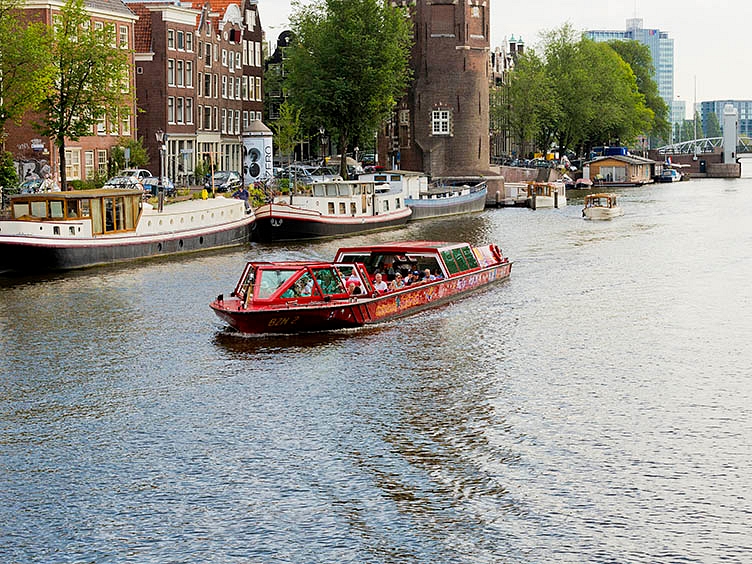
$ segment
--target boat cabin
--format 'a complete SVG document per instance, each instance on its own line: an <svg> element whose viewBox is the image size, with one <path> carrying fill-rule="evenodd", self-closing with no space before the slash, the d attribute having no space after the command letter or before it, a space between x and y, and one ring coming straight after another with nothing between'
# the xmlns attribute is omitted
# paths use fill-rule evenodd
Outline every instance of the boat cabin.
<svg viewBox="0 0 752 564"><path fill-rule="evenodd" d="M482 268L497 261L496 254L500 257L502 252L491 247L472 248L468 243L397 243L372 246L344 248L339 250L336 256L336 261L351 262L363 264L370 276L378 272L389 273L418 271L422 273L427 269L440 278L447 278Z"/></svg>
<svg viewBox="0 0 752 564"><path fill-rule="evenodd" d="M98 235L118 232L135 231L142 209L143 190L137 189L98 189L24 194L12 196L10 205L13 220L22 222L55 223L53 230L55 235L60 235L61 222L70 222L71 235L75 235L77 227L83 220L91 225L91 235Z"/></svg>
<svg viewBox="0 0 752 564"><path fill-rule="evenodd" d="M241 299L246 308L251 302L256 306L267 304L275 307L286 304L293 305L340 299L348 299L353 295L370 295L373 291L369 278L363 266L352 263L319 263L284 261L282 262L252 262L248 263L233 294ZM353 284L358 290L349 289Z"/></svg>
<svg viewBox="0 0 752 564"><path fill-rule="evenodd" d="M368 216L384 214L396 211L404 207L404 201L401 193L385 183L366 181L331 181L314 183L309 187L310 195L304 196L297 195L291 198L291 204L315 210L329 216Z"/></svg>
<svg viewBox="0 0 752 564"><path fill-rule="evenodd" d="M617 198L616 194L606 193L598 193L592 194L585 195L584 204L585 208L595 207L608 208L612 208L617 207Z"/></svg>

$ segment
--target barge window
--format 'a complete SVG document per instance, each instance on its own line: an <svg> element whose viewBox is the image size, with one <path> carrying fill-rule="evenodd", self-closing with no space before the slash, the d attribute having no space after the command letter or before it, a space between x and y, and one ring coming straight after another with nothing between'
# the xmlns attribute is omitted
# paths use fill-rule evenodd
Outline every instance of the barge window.
<svg viewBox="0 0 752 564"><path fill-rule="evenodd" d="M64 218L63 205L63 201L53 200L49 202L49 217L55 219L60 219Z"/></svg>
<svg viewBox="0 0 752 564"><path fill-rule="evenodd" d="M14 203L13 208L14 218L18 218L30 215L30 207L28 203Z"/></svg>
<svg viewBox="0 0 752 564"><path fill-rule="evenodd" d="M47 218L47 207L45 201L30 201L31 207L31 216L38 218Z"/></svg>
<svg viewBox="0 0 752 564"><path fill-rule="evenodd" d="M102 200L99 198L91 200L91 207L92 229L93 234L99 234L103 233L103 219Z"/></svg>
<svg viewBox="0 0 752 564"><path fill-rule="evenodd" d="M80 217L91 217L91 201L87 199L80 201L80 205L79 214Z"/></svg>
<svg viewBox="0 0 752 564"><path fill-rule="evenodd" d="M350 214L354 216L357 214L357 205L353 202L351 202L350 205Z"/></svg>
<svg viewBox="0 0 752 564"><path fill-rule="evenodd" d="M262 270L259 272L260 278L257 296L260 299L268 299L272 294L289 280L299 270Z"/></svg>
<svg viewBox="0 0 752 564"><path fill-rule="evenodd" d="M130 230L135 228L134 213L133 198L128 198L127 205L124 205L125 219L124 228Z"/></svg>
<svg viewBox="0 0 752 564"><path fill-rule="evenodd" d="M331 197L337 196L338 195L337 186L333 184L327 184L326 187L326 196Z"/></svg>
<svg viewBox="0 0 752 564"><path fill-rule="evenodd" d="M340 202L339 205L339 213L343 215L346 214L346 206L345 202Z"/></svg>
<svg viewBox="0 0 752 564"><path fill-rule="evenodd" d="M334 215L335 211L334 202L328 202L328 214L330 215Z"/></svg>
<svg viewBox="0 0 752 564"><path fill-rule="evenodd" d="M325 188L323 184L318 184L318 183L313 185L313 195L316 197L321 197L325 196Z"/></svg>
<svg viewBox="0 0 752 564"><path fill-rule="evenodd" d="M115 213L114 198L105 198L104 201L105 214L104 231L107 232L111 232L115 230Z"/></svg>
<svg viewBox="0 0 752 564"><path fill-rule="evenodd" d="M67 205L67 218L77 218L79 215L79 208L80 200L68 200Z"/></svg>
<svg viewBox="0 0 752 564"><path fill-rule="evenodd" d="M340 184L342 185L338 185L338 192L339 196L346 196L344 197L350 196L351 192L350 191L350 185L344 184Z"/></svg>

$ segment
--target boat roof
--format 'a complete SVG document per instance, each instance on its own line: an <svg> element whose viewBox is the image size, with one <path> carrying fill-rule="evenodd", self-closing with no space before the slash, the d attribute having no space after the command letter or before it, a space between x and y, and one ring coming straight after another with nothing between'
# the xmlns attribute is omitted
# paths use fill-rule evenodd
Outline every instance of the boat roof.
<svg viewBox="0 0 752 564"><path fill-rule="evenodd" d="M400 241L398 242L391 242L353 247L346 247L338 249L338 253L387 253L391 254L425 252L435 252L444 249L468 246L469 244L465 242L414 241Z"/></svg>
<svg viewBox="0 0 752 564"><path fill-rule="evenodd" d="M41 198L54 199L70 199L93 198L112 196L143 195L143 190L133 188L101 188L99 189L40 192L23 194L19 194L11 196L12 200L16 200L33 199L37 200Z"/></svg>
<svg viewBox="0 0 752 564"><path fill-rule="evenodd" d="M612 193L597 193L593 194L589 194L585 195L586 200L587 199L606 198L616 198L618 194Z"/></svg>

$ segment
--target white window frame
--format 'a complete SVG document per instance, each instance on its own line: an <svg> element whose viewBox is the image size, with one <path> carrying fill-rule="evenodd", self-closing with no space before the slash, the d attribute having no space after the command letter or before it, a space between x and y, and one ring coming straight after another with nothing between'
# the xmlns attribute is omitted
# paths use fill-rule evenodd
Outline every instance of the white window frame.
<svg viewBox="0 0 752 564"><path fill-rule="evenodd" d="M446 136L451 135L451 122L452 114L450 110L446 109L439 109L437 110L433 110L431 115L432 131L432 135Z"/></svg>

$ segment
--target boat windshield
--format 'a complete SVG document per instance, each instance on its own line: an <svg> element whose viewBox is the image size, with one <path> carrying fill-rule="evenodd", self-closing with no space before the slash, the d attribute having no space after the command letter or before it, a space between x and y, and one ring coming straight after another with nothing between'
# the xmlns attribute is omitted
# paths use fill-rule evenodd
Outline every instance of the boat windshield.
<svg viewBox="0 0 752 564"><path fill-rule="evenodd" d="M300 270L298 269L291 269L287 270L283 269L267 270L260 270L260 279L258 283L258 287L256 297L260 299L268 299L294 275Z"/></svg>

